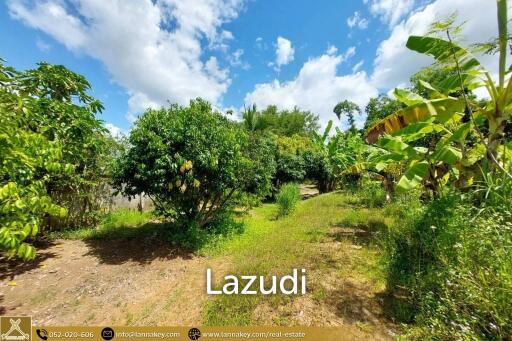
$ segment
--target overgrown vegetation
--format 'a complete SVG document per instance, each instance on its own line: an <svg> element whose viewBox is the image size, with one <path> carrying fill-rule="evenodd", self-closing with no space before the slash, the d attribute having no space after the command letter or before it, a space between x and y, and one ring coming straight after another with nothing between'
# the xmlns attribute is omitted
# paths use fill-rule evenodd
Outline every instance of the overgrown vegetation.
<svg viewBox="0 0 512 341"><path fill-rule="evenodd" d="M390 209L398 213L397 224L390 231L387 248L388 270L388 287L394 290L406 290L408 300L394 307L393 315L401 321L408 322L415 321L416 326L409 331L410 335L420 338L433 337L444 339L464 339L468 338L483 339L495 338L502 339L511 335L512 301L512 264L509 252L512 244L510 205L503 206L479 213L470 200L455 193L451 193L426 205L409 196L407 202L403 202Z"/></svg>
<svg viewBox="0 0 512 341"><path fill-rule="evenodd" d="M91 85L82 77L62 67L41 63L36 69L19 72L0 63L0 251L27 260L36 257L32 242L40 230L62 225L69 228L50 236L81 239L158 238L178 247L207 254L233 252L237 272L263 275L284 273L297 264L312 266L326 254L303 242L315 242L349 233L352 241L376 248L382 262L371 269L386 280L386 312L388 317L406 324L406 335L418 339L509 339L512 335L512 140L512 79L508 63L507 0L497 0L498 38L476 47L476 51L497 54L499 68L496 80L469 50L457 44L459 27L454 16L433 24L428 35L408 37L407 48L432 57L435 64L411 76L411 87L394 89L393 98L383 95L371 99L364 109L367 120L360 130L355 116L364 113L360 106L343 98L332 110L339 120L348 119L346 130L330 119L321 133L317 114L299 109L281 110L275 105L259 111L254 105L244 110L241 123L230 119L199 98L185 106L174 104L158 109L149 109L139 117L123 146L109 136L96 116L103 105L88 94ZM265 301L261 296L222 297L209 303L204 319L210 324L251 324L255 307ZM143 213L126 210L100 214L110 195L110 185L126 196L146 195L154 201L156 211ZM300 203L299 183L314 183L321 194L341 190L344 196L330 193L314 200L310 207ZM317 301L326 300L325 287L317 280L313 288ZM266 201L252 221L242 213ZM268 299L271 307L290 302L281 296ZM487 89L488 98L476 98L476 89ZM270 233L278 228L286 233Z"/></svg>
<svg viewBox="0 0 512 341"><path fill-rule="evenodd" d="M429 36L410 36L407 45L410 49L434 57L437 64L414 79L423 91L396 89L394 95L405 107L379 121L366 131L366 141L377 146L374 156L367 165L371 169L386 170L398 164L406 168L398 174L399 180L396 186L399 191L421 193L415 196L407 195L407 201L394 204L401 220L390 231L388 237L388 288L393 295L406 294L406 302L392 310L396 317L403 321L416 323L408 334L415 338L464 339L505 339L511 336L512 298L511 263L509 251L511 247L510 213L511 201L511 143L505 132L510 125L512 78L506 79L507 33L507 1L497 1L499 36L494 50L499 54L499 72L497 83L469 51L454 43L453 38L459 31L454 16L433 25ZM490 99L477 101L471 91L484 86L488 91Z"/></svg>

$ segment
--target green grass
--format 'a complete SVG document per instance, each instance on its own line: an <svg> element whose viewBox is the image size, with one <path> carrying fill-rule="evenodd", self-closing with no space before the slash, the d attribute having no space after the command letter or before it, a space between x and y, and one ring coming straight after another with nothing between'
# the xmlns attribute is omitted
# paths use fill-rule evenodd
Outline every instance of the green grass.
<svg viewBox="0 0 512 341"><path fill-rule="evenodd" d="M74 229L69 229L61 231L54 231L49 234L50 239L103 239L107 240L115 238L130 238L134 237L154 234L156 224L148 224L153 217L150 211L141 213L135 210L123 209L118 209L106 214L99 225L95 228L85 227L81 227Z"/></svg>

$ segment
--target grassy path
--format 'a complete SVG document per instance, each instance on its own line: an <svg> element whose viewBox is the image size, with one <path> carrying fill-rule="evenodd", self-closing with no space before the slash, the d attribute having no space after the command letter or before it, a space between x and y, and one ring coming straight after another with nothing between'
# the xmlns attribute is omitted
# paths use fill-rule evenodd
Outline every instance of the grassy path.
<svg viewBox="0 0 512 341"><path fill-rule="evenodd" d="M36 322L49 324L180 325L291 325L340 326L346 328L348 335L378 339L389 338L394 327L383 316L382 310L384 282L379 249L374 243L379 234L372 233L389 223L379 209L368 209L358 206L357 200L342 194L327 194L303 201L289 217L275 220L275 205L262 205L243 217L245 228L243 233L204 246L194 254L170 246L158 236L158 224L138 222L139 226L106 227L95 232L79 231L67 236L77 240L59 240L41 250L39 258L32 264L21 268L8 263L1 264L0 291L0 314L32 315ZM205 286L205 272L208 267L212 268L217 282L226 274L287 275L294 268L305 268L307 272L307 294L294 296L275 295L237 296L207 296ZM104 314L106 308L110 313Z"/></svg>
<svg viewBox="0 0 512 341"><path fill-rule="evenodd" d="M224 242L209 252L209 256L230 255L233 263L229 272L235 274L282 275L289 274L293 268L307 268L308 294L303 296L286 296L282 295L266 296L222 296L209 301L204 314L205 323L213 325L247 325L251 324L294 325L338 325L355 324L362 330L384 334L386 327L380 306L381 300L380 296L384 288L382 267L379 263L379 250L371 240L376 237L370 232L387 223L378 210L355 209L350 198L339 194L328 194L302 202L292 216L275 221L275 206L265 205L256 209L245 219L246 227L244 234Z"/></svg>

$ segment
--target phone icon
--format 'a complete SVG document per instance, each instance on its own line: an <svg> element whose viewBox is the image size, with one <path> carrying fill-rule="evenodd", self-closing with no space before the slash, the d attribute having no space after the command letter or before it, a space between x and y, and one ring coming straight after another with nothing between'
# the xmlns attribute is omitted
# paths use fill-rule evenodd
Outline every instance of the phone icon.
<svg viewBox="0 0 512 341"><path fill-rule="evenodd" d="M44 329L36 329L36 332L38 336L39 337L43 340L47 340L48 338L48 332Z"/></svg>

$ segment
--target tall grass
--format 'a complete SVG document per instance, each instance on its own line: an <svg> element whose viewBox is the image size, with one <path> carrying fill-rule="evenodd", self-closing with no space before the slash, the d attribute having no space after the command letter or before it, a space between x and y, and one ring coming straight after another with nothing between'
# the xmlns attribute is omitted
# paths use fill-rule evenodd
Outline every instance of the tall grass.
<svg viewBox="0 0 512 341"><path fill-rule="evenodd" d="M290 214L295 208L295 207L300 200L300 193L299 186L294 183L289 183L282 186L276 198L276 202L278 206L278 217L282 217Z"/></svg>

